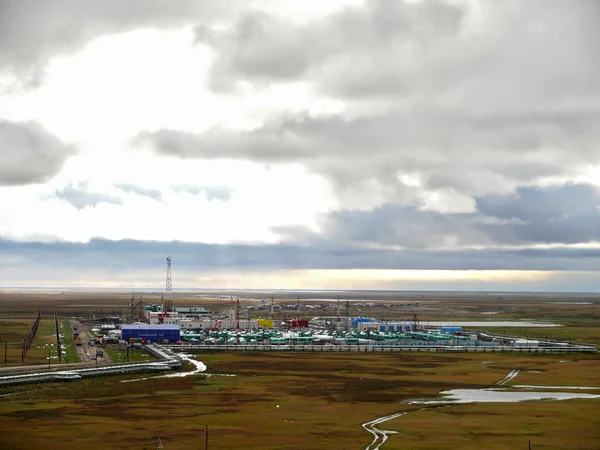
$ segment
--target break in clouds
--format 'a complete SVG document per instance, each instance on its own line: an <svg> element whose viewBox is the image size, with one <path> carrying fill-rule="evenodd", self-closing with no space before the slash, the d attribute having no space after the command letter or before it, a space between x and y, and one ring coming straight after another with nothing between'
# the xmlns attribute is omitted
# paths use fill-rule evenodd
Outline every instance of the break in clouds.
<svg viewBox="0 0 600 450"><path fill-rule="evenodd" d="M273 109L262 122L242 128L224 124L200 133L168 124L140 130L125 143L132 152L150 149L148 158L165 158L181 162L247 161L267 167L299 166L328 181L335 205L316 218L316 227L303 224L270 227L283 247L396 252L401 249L429 260L418 267L499 268L491 264L478 264L469 252L496 252L506 249L598 243L600 239L600 57L600 5L594 0L417 1L369 0L342 5L335 11L303 20L276 11L270 1L242 2L117 2L7 0L0 3L0 72L9 90L34 89L44 82L44 69L53 58L78 52L94 38L143 28L166 29L188 27L191 47L206 49L211 56L203 83L207 92L226 100L252 91L259 96L281 86L300 86L314 96L337 105L332 111ZM61 171L67 158L85 149L64 143L34 121L20 122L0 119L0 185L15 186L48 182ZM133 198L142 197L159 205L176 195L230 204L234 188L198 180L196 184L143 185L132 182L113 184L110 192L95 192L84 183L64 183L49 192L78 209L93 209L103 202L127 209ZM502 252L501 268L514 268L519 255ZM407 259L398 257L392 268L411 268ZM246 214L267 197L250 198ZM228 250L230 257L243 259L241 247ZM473 264L447 262L462 255ZM443 261L436 253L453 249ZM548 258L561 249L548 249ZM320 267L315 257L309 267Z"/></svg>

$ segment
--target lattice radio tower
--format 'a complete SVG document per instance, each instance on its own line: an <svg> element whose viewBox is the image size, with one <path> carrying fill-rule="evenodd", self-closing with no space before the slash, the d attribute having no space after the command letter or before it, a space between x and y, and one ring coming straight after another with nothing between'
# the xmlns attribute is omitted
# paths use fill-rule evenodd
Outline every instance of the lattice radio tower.
<svg viewBox="0 0 600 450"><path fill-rule="evenodd" d="M169 255L167 258L167 266L166 287L165 294L167 307L169 310L172 306L172 288L171 267L172 263L171 262L171 258Z"/></svg>

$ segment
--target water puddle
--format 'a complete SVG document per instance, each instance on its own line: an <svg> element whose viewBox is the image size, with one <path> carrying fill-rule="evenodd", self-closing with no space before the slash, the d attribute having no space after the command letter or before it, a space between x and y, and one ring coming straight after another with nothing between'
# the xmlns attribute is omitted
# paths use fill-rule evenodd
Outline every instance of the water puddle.
<svg viewBox="0 0 600 450"><path fill-rule="evenodd" d="M585 390L599 390L600 387L577 386L552 386L530 385L514 385L513 388L526 389L562 389Z"/></svg>
<svg viewBox="0 0 600 450"><path fill-rule="evenodd" d="M590 305L594 303L592 302L553 302L554 304L567 305Z"/></svg>
<svg viewBox="0 0 600 450"><path fill-rule="evenodd" d="M496 385L503 385L515 378L519 373L521 371L517 370L512 370L505 378L496 383Z"/></svg>
<svg viewBox="0 0 600 450"><path fill-rule="evenodd" d="M207 367L203 362L195 360L188 355L181 352L179 355L183 361L187 361L195 366L194 370L187 372L180 372L172 373L165 375L159 376L160 379L162 377L167 378L184 377L197 374L206 371Z"/></svg>
<svg viewBox="0 0 600 450"><path fill-rule="evenodd" d="M171 373L163 375L154 376L139 378L128 380L122 380L121 383L127 383L131 382L142 381L150 379L167 378L184 377L197 374L201 374L202 372L206 371L207 367L203 362L195 360L188 355L183 353L179 354L179 355L183 361L187 361L194 365L194 370L186 372L179 372Z"/></svg>
<svg viewBox="0 0 600 450"><path fill-rule="evenodd" d="M515 385L510 388L524 389L524 391L517 391L498 387L479 389L457 389L442 391L443 398L416 399L406 402L410 404L437 405L446 405L466 403L491 403L537 401L557 401L575 399L591 399L600 398L600 394L565 392L552 392L553 389L566 389L570 390L583 389L600 389L599 387L551 386ZM374 437L373 441L367 446L365 450L378 450L388 440L389 435L398 433L398 431L382 430L375 426L408 413L400 412L392 415L385 416L363 424L361 426ZM517 377L520 371L516 369L511 371L502 379L493 386L502 386ZM535 392L529 389L546 389L546 391Z"/></svg>
<svg viewBox="0 0 600 450"><path fill-rule="evenodd" d="M369 422L362 424L363 428L374 436L373 440L365 450L379 450L381 445L385 443L389 437L390 434L394 434L398 433L397 431L385 430L381 430L375 426L387 421L406 414L406 412L401 412L395 414L379 418Z"/></svg>
<svg viewBox="0 0 600 450"><path fill-rule="evenodd" d="M155 378L157 378L160 376L154 376L152 377L147 377L139 378L128 380L122 380L119 382L123 383L127 383L131 382L142 381Z"/></svg>
<svg viewBox="0 0 600 450"><path fill-rule="evenodd" d="M492 389L458 389L454 390L444 391L440 392L447 397L434 402L427 403L443 403L447 402L458 403L480 403L517 402L539 400L565 400L581 398L600 398L600 395L592 394L561 392L535 392L531 391L523 392Z"/></svg>

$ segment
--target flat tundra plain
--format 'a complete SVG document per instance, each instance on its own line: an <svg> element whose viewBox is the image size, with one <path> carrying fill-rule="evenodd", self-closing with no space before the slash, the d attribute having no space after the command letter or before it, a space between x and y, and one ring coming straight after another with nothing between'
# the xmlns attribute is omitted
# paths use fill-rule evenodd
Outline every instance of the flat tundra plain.
<svg viewBox="0 0 600 450"><path fill-rule="evenodd" d="M435 403L444 397L443 391L495 389L524 390L523 386L547 386L548 398L555 391L600 395L600 358L596 355L555 355L499 353L487 354L401 353L397 354L245 353L196 353L192 356L205 363L207 371L184 377L117 376L73 382L13 387L0 389L0 449L34 449L58 446L64 449L103 449L110 448L155 449L160 438L165 450L204 448L208 426L208 448L239 449L361 449L516 448L581 449L600 448L600 398L586 398L556 401L544 400L521 402ZM398 306L379 308L386 318L406 319L416 312L421 320L481 320L493 312L493 319L551 320L564 327L504 330L517 335L539 335L590 343L600 343L600 298L512 296L447 296L439 294L420 297L420 307L406 307L410 296L364 299L378 304L398 302ZM0 339L15 341L41 308L43 320L35 345L51 340L53 331L48 325L55 309L67 314L126 308L131 294L79 293L66 295L0 293ZM217 299L174 298L176 304L230 305ZM44 355L32 351L25 364L44 362ZM260 299L244 299L245 304L255 304Z"/></svg>

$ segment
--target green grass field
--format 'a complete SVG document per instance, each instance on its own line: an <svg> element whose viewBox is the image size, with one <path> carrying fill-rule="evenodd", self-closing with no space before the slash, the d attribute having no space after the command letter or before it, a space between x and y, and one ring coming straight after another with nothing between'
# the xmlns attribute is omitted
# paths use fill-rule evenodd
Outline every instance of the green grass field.
<svg viewBox="0 0 600 450"><path fill-rule="evenodd" d="M21 365L21 343L24 337L30 330L36 315L32 315L31 319L0 319L0 365L4 366L4 342L8 342L7 355L7 366ZM52 359L52 363L57 362L57 356L55 330L55 323L53 318L48 317L42 316L35 338L25 358L24 365L46 364L48 361L49 354Z"/></svg>

